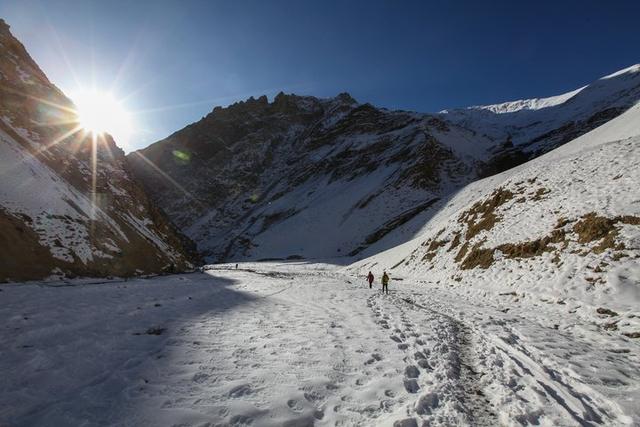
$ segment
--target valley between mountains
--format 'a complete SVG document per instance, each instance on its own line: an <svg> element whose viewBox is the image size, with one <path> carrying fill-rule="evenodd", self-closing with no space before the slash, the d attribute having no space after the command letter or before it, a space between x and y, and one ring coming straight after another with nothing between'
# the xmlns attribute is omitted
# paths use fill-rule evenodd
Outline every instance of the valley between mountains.
<svg viewBox="0 0 640 427"><path fill-rule="evenodd" d="M346 92L329 99L280 93L271 100L264 96L213 109L207 116L146 148L126 155L108 134L94 142L73 128L73 104L43 73L5 23L0 20L0 340L0 426L97 425L124 426L435 426L468 425L624 426L640 424L640 67L631 66L561 95L430 113L394 111L359 102ZM391 276L389 295L381 293L380 279L384 270ZM372 289L364 280L369 270L376 278Z"/></svg>

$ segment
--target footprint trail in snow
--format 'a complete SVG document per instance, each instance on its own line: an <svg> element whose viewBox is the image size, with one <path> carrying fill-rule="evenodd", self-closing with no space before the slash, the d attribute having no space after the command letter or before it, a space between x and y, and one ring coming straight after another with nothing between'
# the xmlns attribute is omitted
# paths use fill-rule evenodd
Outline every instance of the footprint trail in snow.
<svg viewBox="0 0 640 427"><path fill-rule="evenodd" d="M541 354L537 346L549 333L545 330L524 336L514 318L483 315L482 308L441 295L428 294L417 284L392 282L391 295L383 295L378 287L370 290L364 279L341 274L335 267L307 264L244 264L239 270L217 267L204 274L180 275L91 286L3 286L0 314L3 342L11 343L0 355L0 366L7 375L1 390L0 424L23 426L86 424L137 426L141 425L282 426L382 426L463 425L490 426L503 424L622 425L634 422L614 401L606 398L575 372L562 367L561 353ZM577 341L567 344L577 351L589 348ZM610 354L612 364L626 354ZM19 329L19 339L8 339Z"/></svg>

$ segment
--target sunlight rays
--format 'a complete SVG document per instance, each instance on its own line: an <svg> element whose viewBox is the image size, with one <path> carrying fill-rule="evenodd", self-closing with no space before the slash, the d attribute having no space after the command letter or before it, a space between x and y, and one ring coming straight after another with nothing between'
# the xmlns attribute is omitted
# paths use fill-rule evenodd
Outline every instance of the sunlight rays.
<svg viewBox="0 0 640 427"><path fill-rule="evenodd" d="M60 91L48 96L36 91L16 94L29 100L38 113L31 126L44 137L39 141L30 141L30 153L46 162L50 158L46 153L53 149L54 157L70 155L86 165L86 195L90 198L92 209L90 218L94 219L100 203L100 191L107 176L101 164L117 158L120 154L112 151L111 135L116 143L128 151L140 145L131 140L133 136L139 137L146 130L137 123L144 123L145 115L152 117L155 113L202 107L209 111L215 105L224 105L255 94L256 92L223 96L203 97L198 100L144 108L143 104L131 110L124 107L125 102L133 102L152 86L158 86L160 77L156 74L118 94L128 83L128 76L135 71L136 63L141 53L140 35L132 41L110 82L103 81L98 62L98 53L90 38L88 42L91 52L86 57L91 69L79 73L83 68L75 66L64 45L64 41L54 27L47 20L52 45L66 69L69 80L63 89L68 98ZM196 196L188 191L166 172L140 152L134 152L133 156L137 157L172 188L199 206L203 206ZM275 89L256 91L262 93L273 93ZM148 131L151 135L158 134L156 129Z"/></svg>
<svg viewBox="0 0 640 427"><path fill-rule="evenodd" d="M134 128L129 113L119 101L110 93L92 90L90 91L79 91L72 96L77 108L77 120L82 127L89 132L96 134L100 134L109 133L122 143L127 144Z"/></svg>
<svg viewBox="0 0 640 427"><path fill-rule="evenodd" d="M130 153L135 155L141 159L159 174L168 181L175 187L184 194L196 202L198 205L203 206L201 202L192 194L189 192L170 176L154 163L141 153L138 151L137 151Z"/></svg>
<svg viewBox="0 0 640 427"><path fill-rule="evenodd" d="M34 102L37 108L44 108L45 114L45 119L36 123L35 126L44 130L48 129L48 134L53 128L58 132L40 143L40 147L31 153L36 158L61 144L66 143L64 148L71 154L86 150L88 155L88 165L91 175L88 191L91 207L90 217L93 223L100 208L98 204L98 186L101 175L99 171L99 163L103 153L111 159L115 159L114 154L111 149L111 144L106 141L107 135L112 133L112 128L124 124L131 130L131 123L124 120L122 116L113 118L124 112L113 97L97 92L85 92L80 99L76 96L75 104L65 104L29 94L13 91L14 94ZM136 151L135 155L140 158L172 186L200 206L200 201L150 160Z"/></svg>
<svg viewBox="0 0 640 427"><path fill-rule="evenodd" d="M96 215L96 201L97 193L96 195L97 185L97 140L99 135L95 133L91 133L91 169L92 173L91 180L91 213L90 218L95 221ZM94 224L92 222L91 226L93 231Z"/></svg>

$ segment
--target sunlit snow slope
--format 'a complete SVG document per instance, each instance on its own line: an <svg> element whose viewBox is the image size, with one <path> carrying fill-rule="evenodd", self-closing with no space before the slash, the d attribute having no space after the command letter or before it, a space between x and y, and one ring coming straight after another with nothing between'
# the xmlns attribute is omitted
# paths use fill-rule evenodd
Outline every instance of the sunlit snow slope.
<svg viewBox="0 0 640 427"><path fill-rule="evenodd" d="M182 268L189 264L188 243L150 202L142 187L132 179L123 153L108 135L98 138L95 150L90 136L73 130L77 125L72 103L51 83L30 57L20 42L13 37L4 21L0 21L0 281L34 279L63 274L101 276L156 272L172 265Z"/></svg>
<svg viewBox="0 0 640 427"><path fill-rule="evenodd" d="M464 188L430 221L415 240L355 264L361 270L388 268L394 273L423 279L435 286L450 288L456 292L474 292L492 298L507 294L518 300L534 300L558 305L565 319L584 318L610 333L633 337L640 336L640 192L640 105L636 105L615 119L560 148L507 172L478 181Z"/></svg>
<svg viewBox="0 0 640 427"><path fill-rule="evenodd" d="M492 393L492 399L500 400L505 423L544 424L550 408L560 403L566 419L551 421L551 425L636 425L640 420L639 389L640 365L638 347L640 334L640 104L600 127L534 160L501 174L475 182L458 192L413 240L354 264L346 270L361 275L371 270L378 275L386 268L394 279L390 288L406 294L427 309L445 313L475 331L482 331L483 338L496 346L488 360L481 356L474 372L499 372L483 376L483 380L500 384ZM609 400L612 407L607 410L600 399ZM500 398L500 388L509 391Z"/></svg>

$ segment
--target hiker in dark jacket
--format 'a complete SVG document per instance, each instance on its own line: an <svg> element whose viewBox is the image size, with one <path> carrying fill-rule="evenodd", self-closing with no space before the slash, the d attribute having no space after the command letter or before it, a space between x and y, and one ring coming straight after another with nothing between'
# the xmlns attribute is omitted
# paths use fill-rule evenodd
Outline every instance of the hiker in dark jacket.
<svg viewBox="0 0 640 427"><path fill-rule="evenodd" d="M388 288L388 284L390 279L386 271L383 272L382 281L382 292L387 294L389 293Z"/></svg>
<svg viewBox="0 0 640 427"><path fill-rule="evenodd" d="M374 280L374 277L371 271L370 270L367 276L367 278L369 285L370 290L372 288L372 284Z"/></svg>

